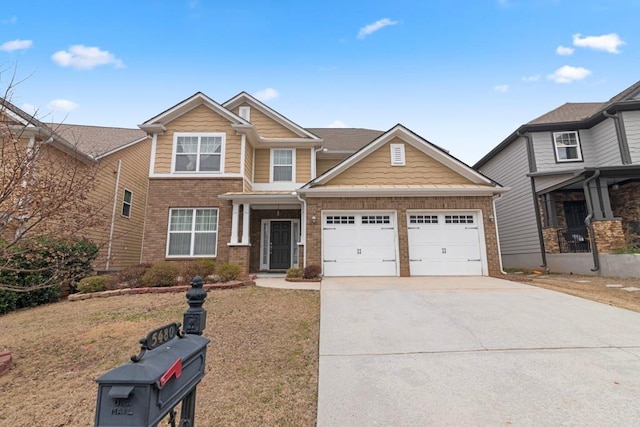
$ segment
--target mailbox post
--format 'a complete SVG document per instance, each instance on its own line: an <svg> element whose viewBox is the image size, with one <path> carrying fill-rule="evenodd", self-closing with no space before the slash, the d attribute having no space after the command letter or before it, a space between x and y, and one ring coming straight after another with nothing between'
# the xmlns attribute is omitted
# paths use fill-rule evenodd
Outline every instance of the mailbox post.
<svg viewBox="0 0 640 427"><path fill-rule="evenodd" d="M156 426L166 415L170 413L170 424L175 425L175 408L182 400L182 406L179 427L194 427L196 387L205 374L206 347L210 341L201 336L206 324L206 311L202 308L206 295L202 278L196 276L191 283L191 288L187 293L189 308L184 315L184 331L180 331L180 323L170 323L152 331L144 338L140 340L141 348L140 354L131 357L131 362L126 363L104 374L96 380L99 386L96 407L95 426Z"/></svg>

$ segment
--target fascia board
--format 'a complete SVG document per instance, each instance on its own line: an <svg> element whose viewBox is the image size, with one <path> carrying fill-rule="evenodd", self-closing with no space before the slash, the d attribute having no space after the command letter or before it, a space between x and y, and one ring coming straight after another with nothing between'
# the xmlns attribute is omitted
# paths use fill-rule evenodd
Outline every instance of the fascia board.
<svg viewBox="0 0 640 427"><path fill-rule="evenodd" d="M199 92L194 95L170 108L162 113L143 123L143 125L158 123L165 124L185 114L200 105L204 105L227 119L235 124L248 124L248 122L216 102L212 99L200 92Z"/></svg>
<svg viewBox="0 0 640 427"><path fill-rule="evenodd" d="M400 188L386 189L374 188L362 189L340 188L302 188L296 191L308 197L429 197L458 196L490 196L505 193L511 189L507 187L489 187L485 188L440 188L418 189L404 189Z"/></svg>

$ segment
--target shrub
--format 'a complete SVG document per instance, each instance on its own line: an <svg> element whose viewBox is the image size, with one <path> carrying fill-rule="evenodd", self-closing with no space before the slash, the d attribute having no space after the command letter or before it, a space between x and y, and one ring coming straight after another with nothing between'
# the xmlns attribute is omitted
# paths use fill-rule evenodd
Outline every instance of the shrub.
<svg viewBox="0 0 640 427"><path fill-rule="evenodd" d="M161 263L153 264L145 273L142 277L142 285L150 287L166 287L175 285L177 277L180 273L179 267L176 263L162 262Z"/></svg>
<svg viewBox="0 0 640 427"><path fill-rule="evenodd" d="M216 273L220 278L220 282L226 282L234 280L242 273L242 269L239 265L228 263L219 263L216 268Z"/></svg>
<svg viewBox="0 0 640 427"><path fill-rule="evenodd" d="M76 287L76 291L84 293L98 292L106 290L107 276L89 276L81 280Z"/></svg>
<svg viewBox="0 0 640 427"><path fill-rule="evenodd" d="M319 277L320 277L321 272L321 268L319 265L315 264L310 264L304 268L303 277L305 279L315 279Z"/></svg>
<svg viewBox="0 0 640 427"><path fill-rule="evenodd" d="M210 259L196 259L198 260L189 261L182 264L181 274L183 281L189 283L195 276L199 276L205 279L209 276L214 274L216 265L214 260Z"/></svg>
<svg viewBox="0 0 640 427"><path fill-rule="evenodd" d="M146 263L128 267L108 276L106 283L106 289L116 289L123 284L127 287L131 288L144 286L142 284L142 278L147 271L151 267L151 263Z"/></svg>
<svg viewBox="0 0 640 427"><path fill-rule="evenodd" d="M292 267L286 271L286 277L289 278L302 278L303 274L302 270L300 268Z"/></svg>

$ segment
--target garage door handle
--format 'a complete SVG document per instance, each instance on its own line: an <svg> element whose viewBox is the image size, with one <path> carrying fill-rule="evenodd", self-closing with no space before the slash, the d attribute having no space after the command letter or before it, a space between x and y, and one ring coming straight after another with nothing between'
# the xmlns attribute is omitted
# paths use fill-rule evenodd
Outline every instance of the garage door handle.
<svg viewBox="0 0 640 427"><path fill-rule="evenodd" d="M478 229L478 227L465 227L465 229Z"/></svg>
<svg viewBox="0 0 640 427"><path fill-rule="evenodd" d="M480 259L468 259L468 262L479 262L482 260Z"/></svg>
<svg viewBox="0 0 640 427"><path fill-rule="evenodd" d="M422 262L422 259L409 259L410 262Z"/></svg>
<svg viewBox="0 0 640 427"><path fill-rule="evenodd" d="M382 230L393 230L396 228L392 227L381 227Z"/></svg>
<svg viewBox="0 0 640 427"><path fill-rule="evenodd" d="M420 227L406 227L409 229L420 229Z"/></svg>
<svg viewBox="0 0 640 427"><path fill-rule="evenodd" d="M336 230L336 228L334 228L324 227L323 230Z"/></svg>
<svg viewBox="0 0 640 427"><path fill-rule="evenodd" d="M383 258L382 262L394 262L397 260L393 259L388 260L390 259L384 260Z"/></svg>
<svg viewBox="0 0 640 427"><path fill-rule="evenodd" d="M337 262L337 260L323 260L323 262Z"/></svg>

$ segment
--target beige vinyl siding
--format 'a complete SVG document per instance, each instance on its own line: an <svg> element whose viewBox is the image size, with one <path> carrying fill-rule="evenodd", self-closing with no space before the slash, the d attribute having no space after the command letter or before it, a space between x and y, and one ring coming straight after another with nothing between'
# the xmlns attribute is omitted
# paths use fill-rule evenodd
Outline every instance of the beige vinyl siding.
<svg viewBox="0 0 640 427"><path fill-rule="evenodd" d="M305 183L311 180L311 150L298 148L296 151L296 182L302 183L303 182Z"/></svg>
<svg viewBox="0 0 640 427"><path fill-rule="evenodd" d="M316 175L318 176L330 169L342 161L341 159L317 159L316 164Z"/></svg>
<svg viewBox="0 0 640 427"><path fill-rule="evenodd" d="M403 185L409 183L421 185L446 184L468 184L472 182L410 145L399 139L395 138L340 174L329 182L327 186L336 185L382 184L393 185ZM405 166L390 166L390 144L404 144L406 164Z"/></svg>
<svg viewBox="0 0 640 427"><path fill-rule="evenodd" d="M256 108L252 107L250 110L250 121L256 128L260 136L268 138L299 138L300 136L290 130L269 117ZM233 111L239 115L239 111L240 105ZM249 106L246 103L240 106Z"/></svg>
<svg viewBox="0 0 640 427"><path fill-rule="evenodd" d="M254 183L269 183L270 171L270 149L255 149L255 170Z"/></svg>
<svg viewBox="0 0 640 427"><path fill-rule="evenodd" d="M163 135L158 135L155 162L155 173L170 173L173 152L173 138L175 132L224 132L226 135L224 169L224 173L240 173L241 151L241 136L236 134L229 121L204 105L201 105L186 113L165 125L167 129Z"/></svg>
<svg viewBox="0 0 640 427"><path fill-rule="evenodd" d="M248 181L253 182L254 177L253 176L254 150L252 146L247 143L245 149L245 155L244 164L245 172L244 176Z"/></svg>
<svg viewBox="0 0 640 427"><path fill-rule="evenodd" d="M624 125L627 137L632 163L637 165L640 164L640 111L630 111L622 113Z"/></svg>

